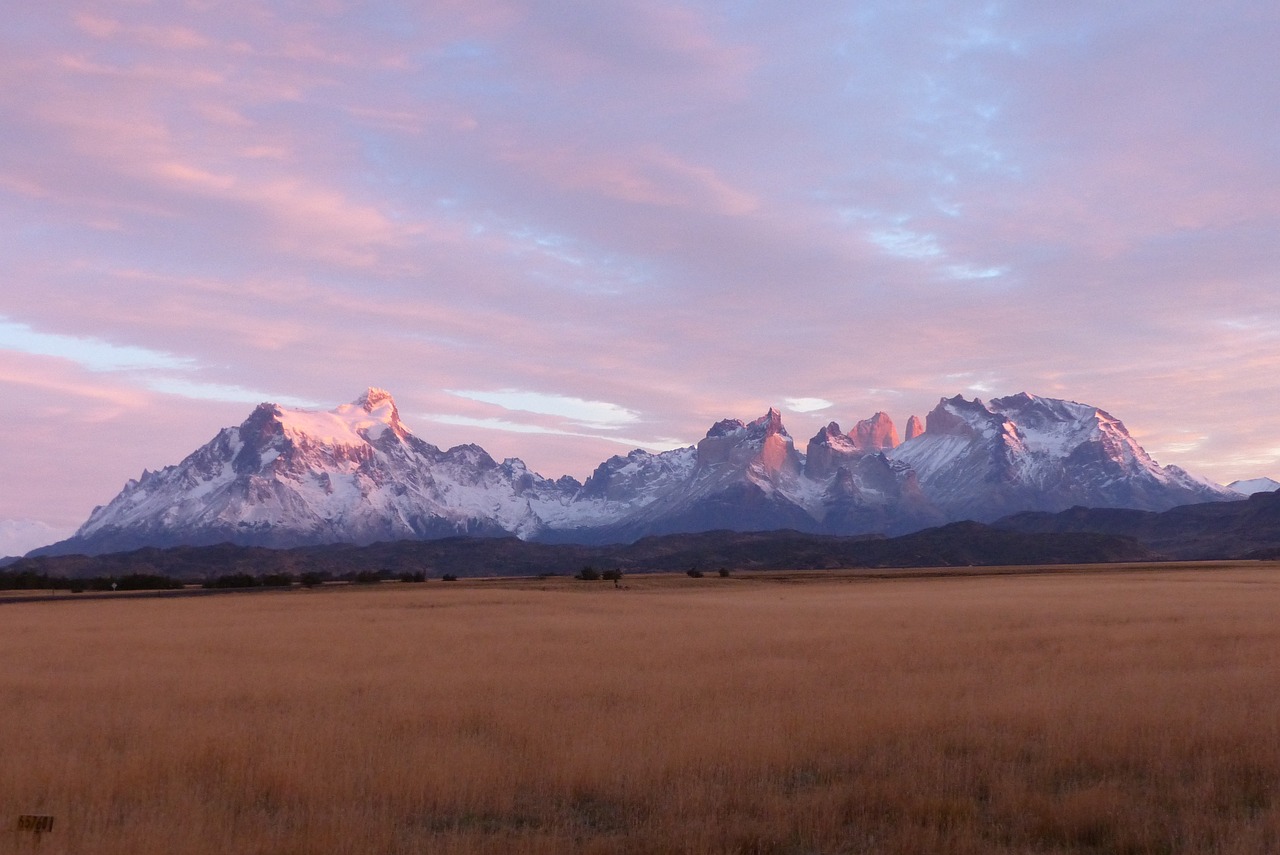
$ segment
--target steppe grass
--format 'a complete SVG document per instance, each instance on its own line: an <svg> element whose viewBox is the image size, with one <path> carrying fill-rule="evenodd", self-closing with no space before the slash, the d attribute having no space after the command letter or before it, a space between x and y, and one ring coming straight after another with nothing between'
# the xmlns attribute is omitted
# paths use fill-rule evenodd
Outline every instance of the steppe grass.
<svg viewBox="0 0 1280 855"><path fill-rule="evenodd" d="M0 829L0 850L113 855L472 853L1253 853L1280 851L1280 571L1261 565L1250 569L955 579L765 582L740 574L728 579L629 580L630 590L585 582L437 584L158 600L0 605L0 824L27 812L55 815L55 830L38 842Z"/></svg>

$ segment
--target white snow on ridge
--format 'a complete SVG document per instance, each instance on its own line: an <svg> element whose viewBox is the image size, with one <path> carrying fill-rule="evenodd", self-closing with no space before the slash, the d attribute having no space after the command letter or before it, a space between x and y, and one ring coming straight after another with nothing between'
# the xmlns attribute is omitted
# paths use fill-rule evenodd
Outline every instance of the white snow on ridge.
<svg viewBox="0 0 1280 855"><path fill-rule="evenodd" d="M921 481L926 483L960 455L970 448L972 441L966 437L949 434L932 434L926 433L906 442L885 453L891 459L906 463L914 469Z"/></svg>
<svg viewBox="0 0 1280 855"><path fill-rule="evenodd" d="M1268 477L1248 479L1234 481L1227 485L1227 488L1243 495L1247 496L1262 492L1270 492L1280 489L1280 482Z"/></svg>
<svg viewBox="0 0 1280 855"><path fill-rule="evenodd" d="M333 411L319 412L278 408L279 418L286 435L337 447L358 447L376 439L393 424L394 407L385 403L374 408L371 412L356 404L344 404Z"/></svg>

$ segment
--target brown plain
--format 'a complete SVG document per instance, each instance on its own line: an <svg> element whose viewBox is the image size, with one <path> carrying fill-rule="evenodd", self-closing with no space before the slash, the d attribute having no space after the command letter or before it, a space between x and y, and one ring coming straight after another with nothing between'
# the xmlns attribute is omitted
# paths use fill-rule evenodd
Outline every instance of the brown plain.
<svg viewBox="0 0 1280 855"><path fill-rule="evenodd" d="M628 577L628 589L571 580L439 583L182 599L0 605L0 824L0 849L88 855L480 853L1256 853L1280 851L1280 567L1252 565L957 578L874 579L842 574ZM53 815L56 829L36 842L13 829L19 814Z"/></svg>

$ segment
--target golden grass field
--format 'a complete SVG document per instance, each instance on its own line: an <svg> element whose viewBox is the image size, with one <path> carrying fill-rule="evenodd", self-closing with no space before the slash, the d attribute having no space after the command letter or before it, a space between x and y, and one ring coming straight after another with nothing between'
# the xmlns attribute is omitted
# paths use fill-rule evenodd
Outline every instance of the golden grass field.
<svg viewBox="0 0 1280 855"><path fill-rule="evenodd" d="M1280 566L1251 566L954 578L870 579L839 575L627 578L629 589L572 580L440 583L174 599L0 604L0 823L0 850L91 855L457 853L1259 853L1280 851ZM14 830L19 813L55 815L55 829L41 838Z"/></svg>

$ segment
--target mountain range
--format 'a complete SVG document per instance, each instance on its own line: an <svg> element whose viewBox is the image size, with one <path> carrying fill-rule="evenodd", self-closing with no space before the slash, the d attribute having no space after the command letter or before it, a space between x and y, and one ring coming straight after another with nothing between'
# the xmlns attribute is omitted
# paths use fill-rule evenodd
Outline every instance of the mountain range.
<svg viewBox="0 0 1280 855"><path fill-rule="evenodd" d="M237 427L227 427L180 462L130 481L110 503L99 507L70 539L36 550L31 555L98 554L143 548L224 543L269 547L432 539L463 535L584 544L628 543L652 535L715 530L758 531L784 529L817 534L902 534L963 519L987 522L1022 511L1056 512L1077 506L1161 511L1188 503L1242 499L1242 494L1153 461L1118 420L1098 407L1023 393L989 401L943 398L923 421L913 416L901 441L890 417L879 412L845 432L833 421L798 450L775 408L749 422L729 418L715 423L696 445L660 453L637 450L607 459L583 483L568 476L553 480L532 472L516 457L497 462L474 443L443 450L417 437L403 423L391 394L372 387L357 400L329 412L312 412L263 403Z"/></svg>

